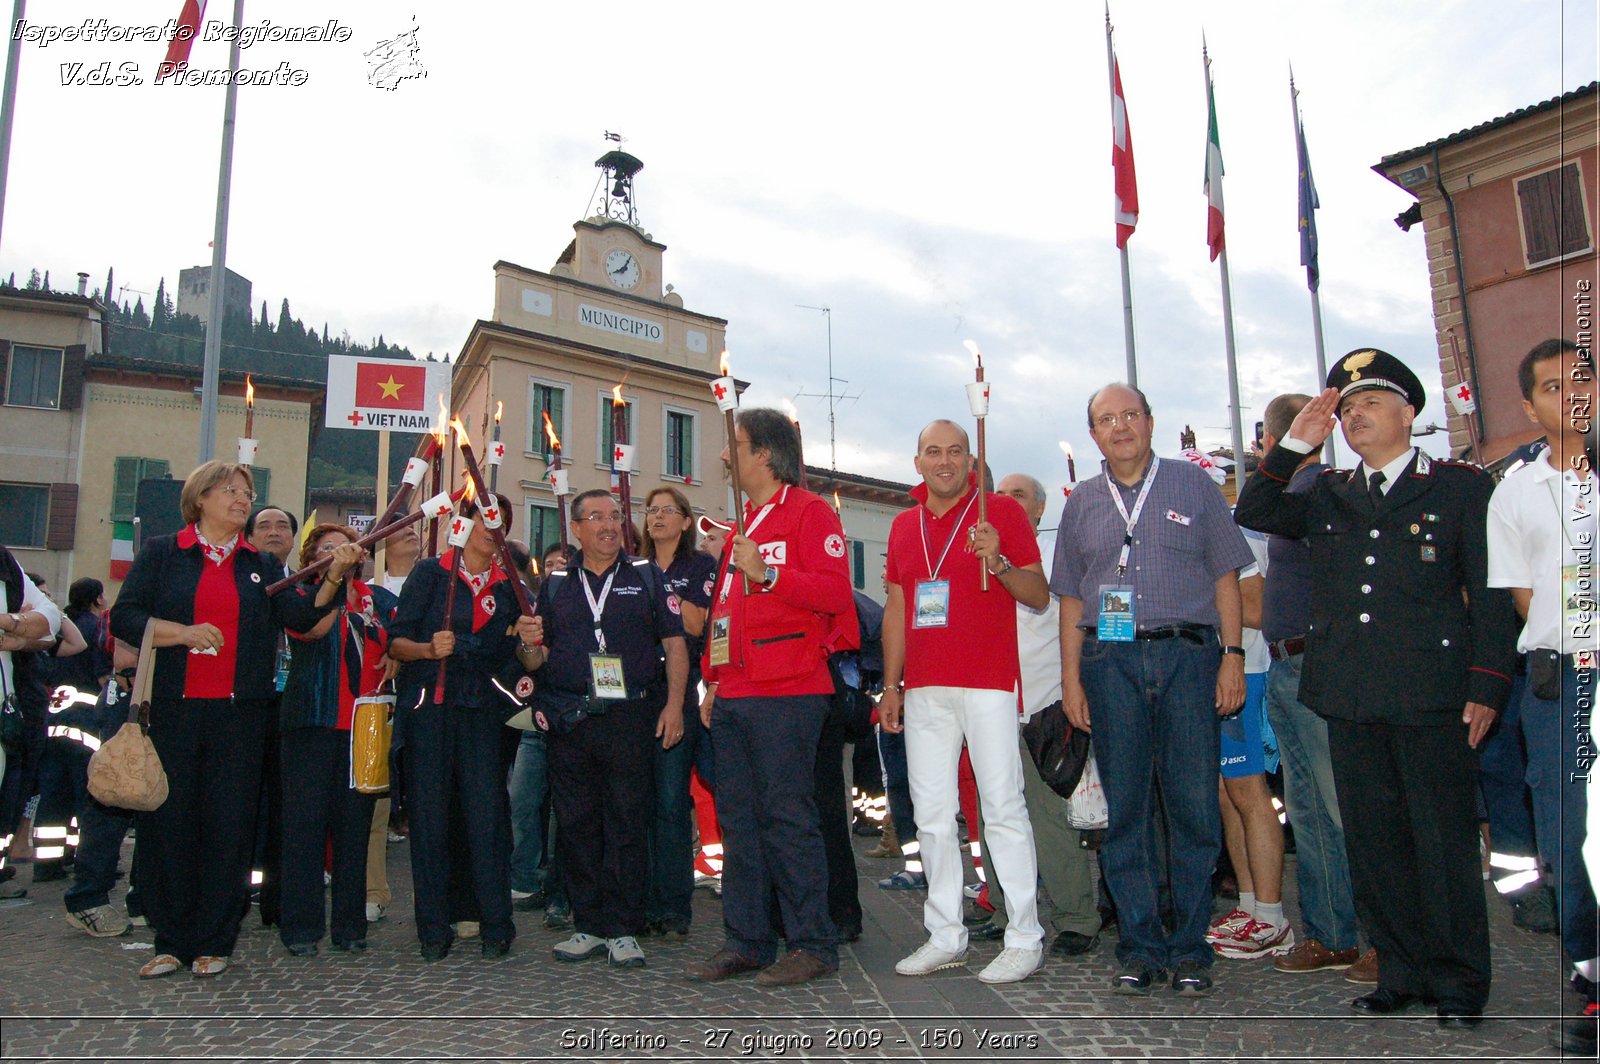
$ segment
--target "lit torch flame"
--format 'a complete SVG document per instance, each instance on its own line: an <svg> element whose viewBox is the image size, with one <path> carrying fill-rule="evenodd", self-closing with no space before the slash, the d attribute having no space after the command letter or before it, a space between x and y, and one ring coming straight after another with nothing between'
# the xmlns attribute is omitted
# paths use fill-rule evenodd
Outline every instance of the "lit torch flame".
<svg viewBox="0 0 1600 1064"><path fill-rule="evenodd" d="M464 425L458 417L452 417L449 423L450 429L455 433L460 445L467 447L471 447L471 442L466 429Z"/></svg>
<svg viewBox="0 0 1600 1064"><path fill-rule="evenodd" d="M613 402L613 407L625 406L625 403L622 397L622 383L620 382L612 388Z"/></svg>
<svg viewBox="0 0 1600 1064"><path fill-rule="evenodd" d="M719 365L719 376L725 377L730 375L729 359L727 349L721 353Z"/></svg>
<svg viewBox="0 0 1600 1064"><path fill-rule="evenodd" d="M842 503L841 503L839 491L835 490L833 494L836 512L837 513L842 515Z"/></svg>
<svg viewBox="0 0 1600 1064"><path fill-rule="evenodd" d="M561 445L559 438L554 427L548 411L542 413L545 431L553 450L559 450Z"/></svg>
<svg viewBox="0 0 1600 1064"><path fill-rule="evenodd" d="M253 384L251 376L247 373L247 382L246 393L247 407L253 407L254 399L254 393Z"/></svg>
<svg viewBox="0 0 1600 1064"><path fill-rule="evenodd" d="M1060 441L1059 446L1062 451L1069 461L1074 461L1075 457L1074 451L1070 443L1064 441Z"/></svg>
<svg viewBox="0 0 1600 1064"><path fill-rule="evenodd" d="M438 394L438 414L433 432L438 441L441 450L448 445L448 425L450 418L449 412L442 392Z"/></svg>
<svg viewBox="0 0 1600 1064"><path fill-rule="evenodd" d="M963 340L963 345L970 351L977 361L977 366L981 369L983 364L981 352L977 343L970 339Z"/></svg>
<svg viewBox="0 0 1600 1064"><path fill-rule="evenodd" d="M785 397L781 401L782 408L791 422L798 426L799 420L797 409L789 398Z"/></svg>
<svg viewBox="0 0 1600 1064"><path fill-rule="evenodd" d="M463 488L460 493L459 498L463 503L471 501L475 499L475 488L472 477L467 476Z"/></svg>
<svg viewBox="0 0 1600 1064"><path fill-rule="evenodd" d="M530 556L529 565L533 576L537 577L541 575L541 571L538 559Z"/></svg>
<svg viewBox="0 0 1600 1064"><path fill-rule="evenodd" d="M497 400L494 421L496 425L499 425L502 419L503 407L503 401Z"/></svg>

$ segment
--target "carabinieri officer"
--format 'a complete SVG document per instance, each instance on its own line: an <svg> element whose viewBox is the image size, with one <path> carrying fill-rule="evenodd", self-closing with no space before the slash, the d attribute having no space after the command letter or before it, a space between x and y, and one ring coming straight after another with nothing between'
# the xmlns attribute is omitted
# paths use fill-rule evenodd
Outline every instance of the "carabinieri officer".
<svg viewBox="0 0 1600 1064"><path fill-rule="evenodd" d="M558 961L579 961L605 952L614 967L643 967L646 958L636 939L646 929L647 839L653 790L653 741L669 748L681 740L688 661L678 599L666 589L663 575L652 560L627 558L622 549L622 511L608 490L594 489L574 497L570 527L581 549L567 569L550 572L541 588L537 607L549 656L539 672L535 705L552 731L548 755L553 804L557 820L556 851L572 908L575 934L552 948Z"/></svg>
<svg viewBox="0 0 1600 1064"><path fill-rule="evenodd" d="M1309 540L1314 590L1299 699L1329 721L1330 749L1358 916L1380 958L1378 989L1351 1002L1359 1012L1392 1013L1421 1000L1436 1004L1441 1026L1468 1027L1478 1023L1490 988L1490 949L1478 847L1476 749L1509 695L1517 620L1509 592L1487 587L1486 519L1493 480L1478 467L1432 459L1410 444L1410 427L1426 396L1415 374L1390 353L1364 348L1343 357L1328 376L1326 391L1306 405L1241 493L1234 518L1246 528ZM1357 471L1325 471L1304 494L1285 491L1300 460L1330 436L1336 410L1348 445L1363 459Z"/></svg>

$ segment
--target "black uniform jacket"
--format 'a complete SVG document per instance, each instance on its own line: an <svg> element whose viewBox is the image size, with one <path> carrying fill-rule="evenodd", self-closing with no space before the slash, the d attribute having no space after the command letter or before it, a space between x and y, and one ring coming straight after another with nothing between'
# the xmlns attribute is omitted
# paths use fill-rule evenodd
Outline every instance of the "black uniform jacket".
<svg viewBox="0 0 1600 1064"><path fill-rule="evenodd" d="M1514 664L1517 621L1509 591L1487 587L1486 515L1494 482L1474 466L1432 459L1418 451L1375 511L1362 478L1347 470L1326 470L1306 493L1287 493L1288 481L1304 456L1279 445L1265 458L1239 498L1234 517L1245 528L1308 540L1312 563L1312 621L1308 633L1299 699L1324 718L1396 724L1437 725L1458 719L1469 700L1500 710L1508 697Z"/></svg>

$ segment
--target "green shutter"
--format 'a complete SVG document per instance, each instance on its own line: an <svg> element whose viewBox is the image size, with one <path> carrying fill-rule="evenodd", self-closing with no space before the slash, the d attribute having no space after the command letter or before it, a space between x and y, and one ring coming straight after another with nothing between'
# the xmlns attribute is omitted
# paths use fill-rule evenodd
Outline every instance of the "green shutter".
<svg viewBox="0 0 1600 1064"><path fill-rule="evenodd" d="M114 468L113 495L111 511L111 521L131 521L135 515L136 493L143 459L136 457L116 457Z"/></svg>
<svg viewBox="0 0 1600 1064"><path fill-rule="evenodd" d="M252 467L251 471L256 495L255 507L260 508L270 505L271 469L263 467Z"/></svg>

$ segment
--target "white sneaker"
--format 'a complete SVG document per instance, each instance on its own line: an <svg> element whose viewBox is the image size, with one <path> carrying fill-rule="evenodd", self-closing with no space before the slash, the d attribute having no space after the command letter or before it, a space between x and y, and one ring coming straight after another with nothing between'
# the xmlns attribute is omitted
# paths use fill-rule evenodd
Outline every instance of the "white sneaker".
<svg viewBox="0 0 1600 1064"><path fill-rule="evenodd" d="M896 963L895 969L898 974L906 976L924 976L943 969L965 965L966 949L955 952L945 951L933 945L931 941L916 949L914 953Z"/></svg>
<svg viewBox="0 0 1600 1064"><path fill-rule="evenodd" d="M633 936L623 936L604 940L609 954L609 962L611 966L629 968L643 968L646 964L645 954Z"/></svg>
<svg viewBox="0 0 1600 1064"><path fill-rule="evenodd" d="M1233 939L1243 927L1252 921L1251 915L1243 909L1236 907L1212 920L1205 935L1207 941L1213 944Z"/></svg>
<svg viewBox="0 0 1600 1064"><path fill-rule="evenodd" d="M1042 963L1043 953L1042 946L1031 949L1007 947L987 966L978 975L978 979L987 984L995 984L1017 982L1027 978L1039 969Z"/></svg>
<svg viewBox="0 0 1600 1064"><path fill-rule="evenodd" d="M608 947L607 940L582 932L574 934L553 947L552 951L556 959L562 961L580 961L607 951Z"/></svg>
<svg viewBox="0 0 1600 1064"><path fill-rule="evenodd" d="M380 903L368 901L365 905L366 920L370 923L374 923L380 921L384 916L386 912L386 906Z"/></svg>
<svg viewBox="0 0 1600 1064"><path fill-rule="evenodd" d="M1290 925L1286 922L1280 927L1252 920L1240 929L1232 939L1212 942L1212 947L1219 956L1232 959L1248 959L1275 956L1288 953L1294 947L1296 940Z"/></svg>
<svg viewBox="0 0 1600 1064"><path fill-rule="evenodd" d="M963 896L968 900L975 901L981 896L984 884L980 883L970 883L963 886Z"/></svg>
<svg viewBox="0 0 1600 1064"><path fill-rule="evenodd" d="M113 907L107 904L67 913L66 920L69 925L83 931L92 937L118 937L127 932L130 926L130 921Z"/></svg>

